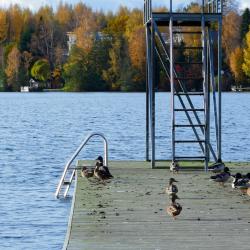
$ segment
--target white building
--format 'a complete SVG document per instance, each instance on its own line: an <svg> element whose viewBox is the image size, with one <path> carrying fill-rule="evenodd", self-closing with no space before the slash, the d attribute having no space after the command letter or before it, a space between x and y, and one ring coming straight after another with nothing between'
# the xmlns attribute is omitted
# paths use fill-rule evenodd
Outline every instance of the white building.
<svg viewBox="0 0 250 250"><path fill-rule="evenodd" d="M68 40L67 42L68 46L68 54L69 54L72 48L76 43L77 37L75 33L73 32L67 32Z"/></svg>

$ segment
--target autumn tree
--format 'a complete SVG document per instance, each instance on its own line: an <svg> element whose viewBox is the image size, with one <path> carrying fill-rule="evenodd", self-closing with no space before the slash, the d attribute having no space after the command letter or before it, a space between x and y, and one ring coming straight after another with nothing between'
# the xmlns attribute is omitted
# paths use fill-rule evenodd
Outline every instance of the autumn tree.
<svg viewBox="0 0 250 250"><path fill-rule="evenodd" d="M6 11L0 9L0 67L4 67L4 58L3 49L3 45L7 38L8 32L8 28L7 15Z"/></svg>
<svg viewBox="0 0 250 250"><path fill-rule="evenodd" d="M229 12L223 19L223 23L222 40L222 44L225 51L226 59L227 62L229 62L229 59L231 54L235 49L241 45L240 34L241 17L235 12Z"/></svg>
<svg viewBox="0 0 250 250"><path fill-rule="evenodd" d="M244 55L244 61L242 67L243 70L245 74L249 77L250 77L250 30L246 35L246 45L243 51Z"/></svg>
<svg viewBox="0 0 250 250"><path fill-rule="evenodd" d="M243 56L243 51L241 47L238 47L231 53L230 58L230 68L232 72L234 75L236 83L241 83L244 79L244 73L242 67L244 61Z"/></svg>
<svg viewBox="0 0 250 250"><path fill-rule="evenodd" d="M81 3L79 3L75 6L74 10L75 16L75 22L76 26L74 30L75 33L77 37L77 46L82 49L86 52L90 52L95 38L95 34L97 30L97 26L94 14L93 15L92 9Z"/></svg>
<svg viewBox="0 0 250 250"><path fill-rule="evenodd" d="M5 71L7 78L7 80L8 88L15 91L19 90L18 76L20 64L20 53L17 47L15 47L17 46L13 47L11 51L8 55L7 64Z"/></svg>
<svg viewBox="0 0 250 250"><path fill-rule="evenodd" d="M41 7L36 15L36 32L32 37L31 45L31 49L33 53L41 56L42 57L46 57L49 62L50 68L52 69L54 65L53 63L54 61L54 57L55 35L55 31L56 27L54 21L54 17L52 8L47 6L43 6L45 7Z"/></svg>
<svg viewBox="0 0 250 250"><path fill-rule="evenodd" d="M146 52L145 35L145 29L142 22L143 18L143 14L141 10L136 9L131 12L130 17L127 21L125 35L128 41L128 47L129 57L132 65L134 69L133 80L134 84L138 84L137 88L142 90L145 84L145 80L146 76L145 73L146 61L145 50Z"/></svg>
<svg viewBox="0 0 250 250"><path fill-rule="evenodd" d="M19 42L24 23L23 14L21 9L18 5L14 4L16 5L11 5L8 12L9 18L9 40L12 41Z"/></svg>

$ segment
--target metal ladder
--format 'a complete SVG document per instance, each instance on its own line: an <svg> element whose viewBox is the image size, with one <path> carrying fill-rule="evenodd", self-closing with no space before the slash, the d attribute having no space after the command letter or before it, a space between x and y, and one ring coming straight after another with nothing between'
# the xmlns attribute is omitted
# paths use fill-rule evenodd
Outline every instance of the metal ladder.
<svg viewBox="0 0 250 250"><path fill-rule="evenodd" d="M56 198L60 198L62 194L64 199L67 195L71 185L76 176L77 170L76 166L71 165L75 159L79 154L92 137L97 136L102 138L103 139L104 147L104 166L108 166L108 144L107 140L103 134L101 133L91 133L86 137L72 156L65 166L61 177L56 190L55 195Z"/></svg>

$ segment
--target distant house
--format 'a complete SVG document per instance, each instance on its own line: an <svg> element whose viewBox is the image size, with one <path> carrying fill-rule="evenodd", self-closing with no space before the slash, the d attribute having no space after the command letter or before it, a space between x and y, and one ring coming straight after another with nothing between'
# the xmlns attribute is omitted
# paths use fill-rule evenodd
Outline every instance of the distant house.
<svg viewBox="0 0 250 250"><path fill-rule="evenodd" d="M76 44L77 38L76 34L73 32L67 32L68 40L67 42L68 46L68 56L73 46Z"/></svg>

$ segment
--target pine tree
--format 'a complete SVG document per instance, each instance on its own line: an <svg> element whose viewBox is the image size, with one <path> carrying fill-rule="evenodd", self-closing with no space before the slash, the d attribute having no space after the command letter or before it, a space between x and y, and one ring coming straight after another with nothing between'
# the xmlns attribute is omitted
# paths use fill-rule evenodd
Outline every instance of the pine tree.
<svg viewBox="0 0 250 250"><path fill-rule="evenodd" d="M242 16L241 31L240 29L241 40L243 41L245 38L246 34L249 30L250 20L250 12L249 8L246 8L243 13Z"/></svg>

